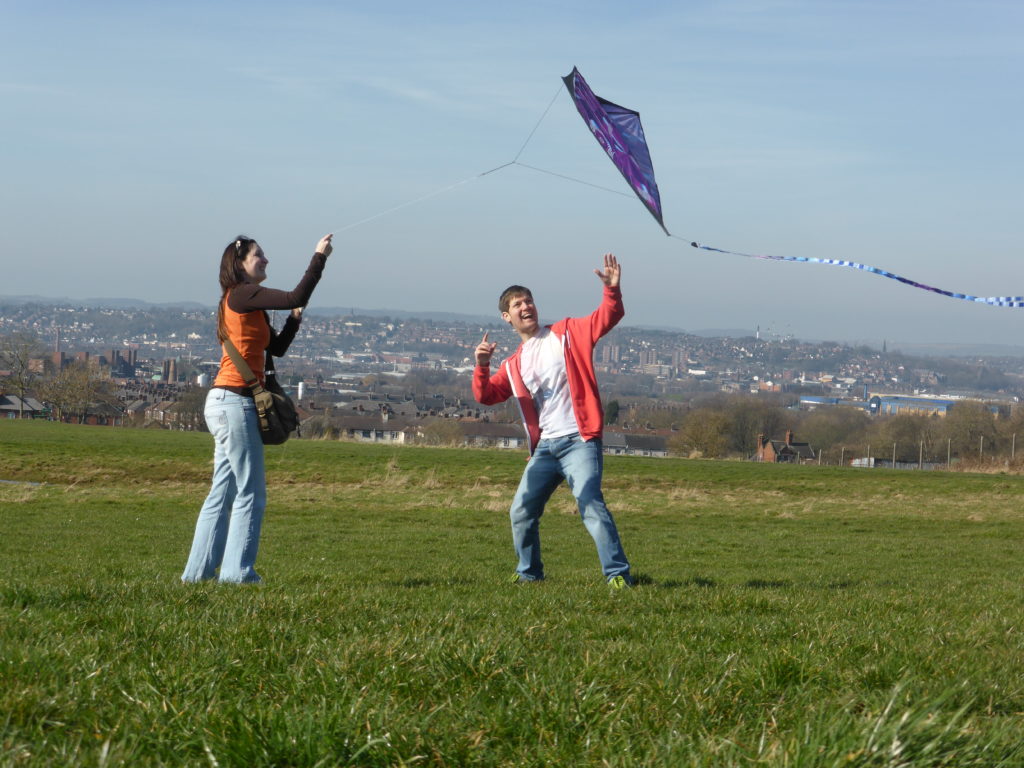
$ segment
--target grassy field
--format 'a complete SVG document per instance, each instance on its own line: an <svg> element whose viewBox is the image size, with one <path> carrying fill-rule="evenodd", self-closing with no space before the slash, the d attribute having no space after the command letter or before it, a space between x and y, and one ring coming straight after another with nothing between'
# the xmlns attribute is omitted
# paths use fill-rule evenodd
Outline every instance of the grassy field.
<svg viewBox="0 0 1024 768"><path fill-rule="evenodd" d="M0 510L0 765L401 766L1024 766L1024 516L1021 477L609 457L604 486L640 586L614 594L603 584L592 544L561 489L542 523L548 581L515 587L507 507L525 460L521 453L365 446L334 442L293 441L267 450L270 497L258 567L266 582L256 587L179 584L197 511L207 490L212 450L209 435L0 421L0 481Z"/></svg>

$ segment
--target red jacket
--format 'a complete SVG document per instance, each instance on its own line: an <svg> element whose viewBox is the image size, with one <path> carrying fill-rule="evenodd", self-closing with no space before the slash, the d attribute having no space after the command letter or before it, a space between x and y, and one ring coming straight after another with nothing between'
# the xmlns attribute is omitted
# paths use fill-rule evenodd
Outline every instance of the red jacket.
<svg viewBox="0 0 1024 768"><path fill-rule="evenodd" d="M603 411L593 364L593 350L597 340L609 332L625 316L620 289L605 287L601 305L590 316L579 318L566 318L548 327L561 340L565 361L567 378L574 415L582 438L587 441L601 438L603 427ZM505 360L494 375L490 375L489 366L476 366L473 381L473 392L477 401L486 406L503 402L512 396L516 398L528 437L529 449L531 455L541 437L538 414L534 401L521 376L522 343L514 354Z"/></svg>

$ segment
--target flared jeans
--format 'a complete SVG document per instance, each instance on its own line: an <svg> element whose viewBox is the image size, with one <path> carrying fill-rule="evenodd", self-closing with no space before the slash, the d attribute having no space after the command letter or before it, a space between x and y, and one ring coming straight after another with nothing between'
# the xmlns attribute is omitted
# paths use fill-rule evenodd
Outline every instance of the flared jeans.
<svg viewBox="0 0 1024 768"><path fill-rule="evenodd" d="M209 493L199 513L190 554L181 579L186 583L218 578L219 582L252 583L261 581L255 567L266 500L264 449L260 436L254 399L223 389L213 388L207 396L204 413L208 428L215 440L212 483Z"/></svg>

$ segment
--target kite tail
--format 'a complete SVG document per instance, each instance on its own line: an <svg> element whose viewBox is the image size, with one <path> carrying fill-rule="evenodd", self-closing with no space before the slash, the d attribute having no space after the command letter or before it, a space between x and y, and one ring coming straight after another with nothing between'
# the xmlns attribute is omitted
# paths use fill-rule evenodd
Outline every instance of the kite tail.
<svg viewBox="0 0 1024 768"><path fill-rule="evenodd" d="M847 267L864 271L888 278L910 286L952 298L994 306L1018 308L1024 308L1024 296L1004 296L982 297L950 291L927 285L879 268L846 260L809 257L799 257L743 253L704 245L697 242L690 242L692 247L708 251L766 260L824 264L829 265Z"/></svg>

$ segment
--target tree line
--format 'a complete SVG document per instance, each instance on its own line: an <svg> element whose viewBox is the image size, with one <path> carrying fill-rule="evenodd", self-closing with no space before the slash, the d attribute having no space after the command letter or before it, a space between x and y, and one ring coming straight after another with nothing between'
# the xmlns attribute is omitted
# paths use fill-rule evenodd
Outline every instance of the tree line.
<svg viewBox="0 0 1024 768"><path fill-rule="evenodd" d="M754 455L759 434L770 439L783 439L787 431L792 431L797 441L809 443L816 455L821 452L821 463L838 463L842 459L871 456L906 463L924 462L939 463L956 460L1015 459L1024 451L1024 410L1015 408L1008 414L995 414L986 403L968 400L958 401L945 416L921 414L873 415L853 406L828 406L806 411L796 409L796 398L781 396L712 395L685 403L634 401L626 403L614 399L606 405L606 422L626 432L632 429L670 429L669 448L675 455L711 458L749 458Z"/></svg>

